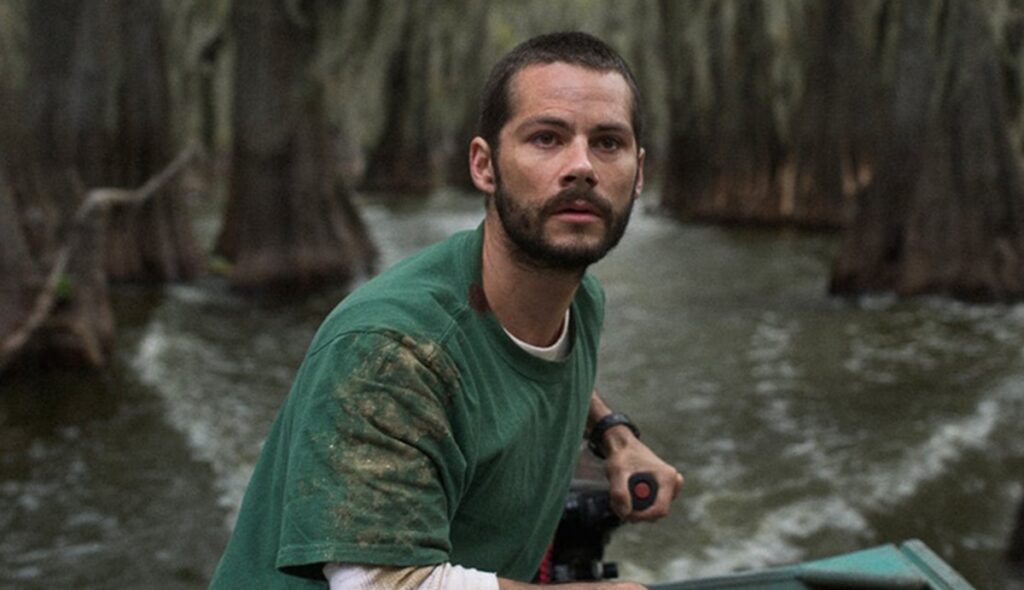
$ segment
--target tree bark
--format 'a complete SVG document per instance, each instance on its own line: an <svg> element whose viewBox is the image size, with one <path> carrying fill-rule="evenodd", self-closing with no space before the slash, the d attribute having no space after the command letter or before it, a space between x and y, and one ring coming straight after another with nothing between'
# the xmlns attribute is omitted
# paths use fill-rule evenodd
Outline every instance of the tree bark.
<svg viewBox="0 0 1024 590"><path fill-rule="evenodd" d="M0 141L10 185L29 249L37 263L46 263L59 246L66 223L79 204L82 187L74 169L74 157L68 141L68 116L71 93L69 89L73 44L69 42L55 43L54 39L74 39L77 29L80 4L77 0L40 0L26 4L26 42L27 80L5 114L5 132Z"/></svg>
<svg viewBox="0 0 1024 590"><path fill-rule="evenodd" d="M454 105L456 114L445 159L443 173L445 184L473 193L478 192L469 173L468 156L469 145L477 133L479 104L479 97L491 65L484 50L487 46L490 33L487 17L493 5L488 0L479 0L464 7L457 16L449 18L450 30L443 31L441 36L446 44L447 67L444 83L448 88L459 86L461 91L451 93Z"/></svg>
<svg viewBox="0 0 1024 590"><path fill-rule="evenodd" d="M309 13L295 14L288 11L286 5L299 10L311 3L284 3L273 0L252 0L234 3L230 26L236 43L233 110L233 147L227 207L216 250L230 263L229 280L238 289L262 289L279 287L312 288L328 283L345 282L368 270L372 257L372 246L357 214L340 184L331 147L321 83L310 74L317 47L316 16Z"/></svg>
<svg viewBox="0 0 1024 590"><path fill-rule="evenodd" d="M160 0L86 0L83 4L73 59L69 106L69 133L77 169L86 186L135 187L159 171L172 156L172 113ZM178 198L153 199L144 205L116 206L112 211L106 243L107 275L114 281L160 281L189 279L200 270L202 257L194 236L184 201ZM169 192L181 191L177 185L167 186Z"/></svg>
<svg viewBox="0 0 1024 590"><path fill-rule="evenodd" d="M75 249L60 249L74 231L74 213L82 202L83 186L76 169L69 122L73 101L83 99L71 90L73 44L53 41L74 39L80 20L81 3L71 0L38 0L27 4L27 83L4 125L4 137L0 138L10 189L0 191L13 196L13 213L4 216L4 248L12 247L5 259L0 280L6 287L7 306L2 315L3 365L11 358L9 351L21 352L25 343L9 346L28 326L32 331L46 319L48 334L30 342L41 353L36 357L58 365L102 366L112 341L113 326L102 266L95 266L99 253L89 249L97 245L92 239L77 240ZM48 288L53 294L53 304L42 314L34 303ZM59 262L62 270L47 281L46 269L55 268ZM23 237L25 251L18 246L19 233ZM30 259L26 267L25 249Z"/></svg>
<svg viewBox="0 0 1024 590"><path fill-rule="evenodd" d="M19 357L32 356L38 365L95 369L104 367L108 362L114 341L115 323L109 296L103 256L103 240L106 229L107 211L92 204L88 198L67 229L67 243L59 250L46 280L33 299L31 309L20 325L9 333L0 333L0 372Z"/></svg>
<svg viewBox="0 0 1024 590"><path fill-rule="evenodd" d="M38 277L19 220L19 216L15 206L13 193L0 168L0 279L0 337L11 332L25 320L32 298L38 287Z"/></svg>
<svg viewBox="0 0 1024 590"><path fill-rule="evenodd" d="M1013 532L1010 538L1006 554L1008 562L1024 569L1024 499L1023 497L1017 510L1016 519Z"/></svg>
<svg viewBox="0 0 1024 590"><path fill-rule="evenodd" d="M778 223L782 221L777 175L782 154L772 108L771 64L772 48L765 21L764 6L762 2L708 3L703 14L694 15L693 5L666 1L662 3L665 27L664 36L670 44L673 60L685 63L670 65L669 86L672 90L669 143L662 206L682 219L751 224ZM697 54L680 39L689 19L694 17L706 19L704 44L708 47L706 61L689 62L687 55ZM703 99L696 95L696 80L705 78L709 80Z"/></svg>
<svg viewBox="0 0 1024 590"><path fill-rule="evenodd" d="M712 134L700 112L696 83L697 66L683 28L685 22L700 17L695 8L701 4L661 0L659 6L662 17L661 41L667 52L666 62L669 111L669 128L666 150L664 178L660 204L667 212L683 219L700 218L699 212L710 209L709 197L713 181L710 146Z"/></svg>
<svg viewBox="0 0 1024 590"><path fill-rule="evenodd" d="M938 3L908 2L898 3L898 42L895 49L889 126L893 131L879 150L879 166L873 183L862 194L855 219L845 236L832 278L831 292L846 294L891 290L901 295L942 294L972 300L1012 299L1024 296L1024 177L1009 135L1008 112L992 29L981 4L960 0L946 0Z"/></svg>
<svg viewBox="0 0 1024 590"><path fill-rule="evenodd" d="M881 100L875 78L870 75L870 51L861 32L870 4L860 0L836 0L807 3L804 15L806 19L801 50L805 60L802 98L794 114L794 136L788 173L794 176L787 184L792 194L783 195L783 213L797 225L838 229L846 224L848 207L858 189L865 184L870 173L867 155L870 150L866 137L879 126L873 108Z"/></svg>
<svg viewBox="0 0 1024 590"><path fill-rule="evenodd" d="M428 35L430 14L435 8L427 2L417 0L412 2L404 14L403 32L400 44L389 62L385 94L384 129L376 144L370 151L365 174L359 189L375 192L426 194L436 186L434 167L431 156L429 75L428 60L431 50L431 40Z"/></svg>

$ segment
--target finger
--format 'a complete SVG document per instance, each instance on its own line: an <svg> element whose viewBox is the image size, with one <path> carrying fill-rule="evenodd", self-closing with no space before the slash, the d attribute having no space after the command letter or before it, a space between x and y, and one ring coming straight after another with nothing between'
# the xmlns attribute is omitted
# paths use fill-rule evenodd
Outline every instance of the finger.
<svg viewBox="0 0 1024 590"><path fill-rule="evenodd" d="M630 516L630 521L654 521L662 518L668 515L671 510L671 504L679 492L681 484L681 474L674 472L670 476L668 472L664 471L660 475L659 484L656 490L657 495L654 503L647 508L641 511L634 510Z"/></svg>
<svg viewBox="0 0 1024 590"><path fill-rule="evenodd" d="M636 518L636 514L631 508L628 500L624 500L612 494L611 499L611 507L614 513L623 521L630 521Z"/></svg>
<svg viewBox="0 0 1024 590"><path fill-rule="evenodd" d="M673 490L672 495L673 500L678 496L682 489L685 482L685 478L677 471L675 474Z"/></svg>
<svg viewBox="0 0 1024 590"><path fill-rule="evenodd" d="M606 474L609 484L609 492L610 504L612 509L620 519L625 520L629 517L632 511L631 500L628 485L628 476L625 470L620 468L615 468L610 462L606 467Z"/></svg>
<svg viewBox="0 0 1024 590"><path fill-rule="evenodd" d="M625 520L629 519L633 514L631 499L627 486L623 484L622 486L611 485L609 492L611 508L620 519Z"/></svg>

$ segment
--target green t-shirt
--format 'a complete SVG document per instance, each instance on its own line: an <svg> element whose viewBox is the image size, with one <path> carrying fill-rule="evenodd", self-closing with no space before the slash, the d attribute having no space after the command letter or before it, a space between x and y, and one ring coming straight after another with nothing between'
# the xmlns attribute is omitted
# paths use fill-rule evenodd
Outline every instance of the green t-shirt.
<svg viewBox="0 0 1024 590"><path fill-rule="evenodd" d="M557 526L577 459L594 382L604 297L596 280L586 275L571 307L571 351L564 361L548 362L529 355L508 338L486 304L479 282L483 227L458 234L403 261L351 294L330 314L317 333L264 446L243 501L236 527L211 584L216 588L323 587L322 563L331 562L408 566L449 562L520 580L532 579Z"/></svg>

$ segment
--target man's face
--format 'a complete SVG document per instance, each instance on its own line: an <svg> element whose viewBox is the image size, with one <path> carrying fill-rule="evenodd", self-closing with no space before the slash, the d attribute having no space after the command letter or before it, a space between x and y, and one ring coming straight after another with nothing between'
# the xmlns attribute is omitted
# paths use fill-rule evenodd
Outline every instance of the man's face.
<svg viewBox="0 0 1024 590"><path fill-rule="evenodd" d="M631 91L620 73L598 72L563 63L524 67L511 83L513 115L501 130L500 147L494 165L495 179L494 206L509 241L522 261L541 268L580 270L602 258L623 236L634 202L642 186L643 151L638 149L631 124Z"/></svg>

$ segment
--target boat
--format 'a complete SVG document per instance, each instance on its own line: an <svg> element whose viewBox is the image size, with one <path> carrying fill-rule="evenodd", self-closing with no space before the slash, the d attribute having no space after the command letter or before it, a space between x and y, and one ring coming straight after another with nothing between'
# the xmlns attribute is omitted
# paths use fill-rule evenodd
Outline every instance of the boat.
<svg viewBox="0 0 1024 590"><path fill-rule="evenodd" d="M751 572L650 586L651 590L737 590L741 589L784 590L868 589L873 590L974 590L973 586L920 540L908 540L897 545L890 544L814 561Z"/></svg>
<svg viewBox="0 0 1024 590"><path fill-rule="evenodd" d="M650 590L953 590L975 590L960 574L920 540L913 539L807 562L727 575L649 585ZM613 579L619 576L615 563L604 562L604 550L614 530L622 524L610 507L607 483L595 480L578 479L573 481L564 512L554 539L535 581L542 584Z"/></svg>

